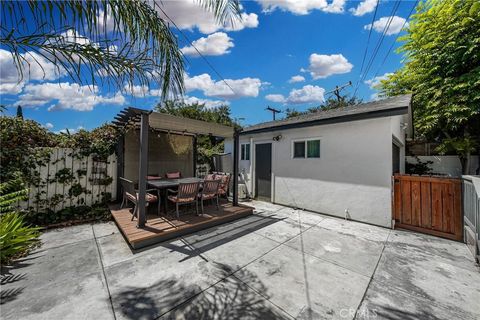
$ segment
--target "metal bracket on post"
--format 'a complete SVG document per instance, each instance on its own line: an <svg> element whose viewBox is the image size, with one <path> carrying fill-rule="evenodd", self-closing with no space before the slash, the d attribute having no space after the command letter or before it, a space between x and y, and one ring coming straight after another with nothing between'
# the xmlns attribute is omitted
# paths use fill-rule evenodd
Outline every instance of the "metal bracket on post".
<svg viewBox="0 0 480 320"><path fill-rule="evenodd" d="M239 138L240 130L236 129L234 131L233 158L233 189L232 187L233 195L233 204L234 206L238 206L238 183L239 167L238 169L239 163Z"/></svg>
<svg viewBox="0 0 480 320"><path fill-rule="evenodd" d="M148 159L148 146L149 124L149 113L141 113L140 139L139 170L139 174L138 205L138 222L137 227L140 228L144 227L146 222L146 190Z"/></svg>

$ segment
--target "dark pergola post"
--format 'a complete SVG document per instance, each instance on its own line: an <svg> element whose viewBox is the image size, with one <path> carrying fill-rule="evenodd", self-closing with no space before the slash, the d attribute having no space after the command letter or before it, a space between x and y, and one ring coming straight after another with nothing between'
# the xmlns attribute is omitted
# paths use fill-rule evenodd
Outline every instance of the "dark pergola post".
<svg viewBox="0 0 480 320"><path fill-rule="evenodd" d="M198 150L197 142L197 138L196 134L193 138L193 176L196 177L197 159Z"/></svg>
<svg viewBox="0 0 480 320"><path fill-rule="evenodd" d="M149 124L149 113L141 112L140 131L140 143L139 166L139 172L138 209L138 222L137 227L140 228L144 227L146 222L146 183L148 167L148 146Z"/></svg>
<svg viewBox="0 0 480 320"><path fill-rule="evenodd" d="M234 130L233 143L233 186L232 190L233 194L233 204L234 206L238 206L238 189L239 159L239 134L240 132L236 129Z"/></svg>

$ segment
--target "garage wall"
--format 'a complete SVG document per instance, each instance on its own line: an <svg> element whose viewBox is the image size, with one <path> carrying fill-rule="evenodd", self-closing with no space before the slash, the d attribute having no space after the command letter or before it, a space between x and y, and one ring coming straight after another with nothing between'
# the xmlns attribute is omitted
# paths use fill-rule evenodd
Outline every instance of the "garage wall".
<svg viewBox="0 0 480 320"><path fill-rule="evenodd" d="M180 135L154 132L151 131L149 135L149 143L148 174L152 174L164 176L166 172L170 172L179 170L184 177L193 176L193 137ZM124 155L124 176L128 179L138 181L139 155L139 142L140 134L139 130L133 131L126 132L125 138Z"/></svg>
<svg viewBox="0 0 480 320"><path fill-rule="evenodd" d="M394 116L297 129L293 129L259 134L241 136L241 143L251 142L251 161L239 161L240 172L244 172L250 190L254 195L254 176L255 143L272 142L272 162L273 180L272 201L276 203L344 217L346 209L350 219L366 222L387 227L391 226L391 183L392 161L392 139L393 135L402 144L401 155L404 155L404 140L400 123L404 121L405 116ZM292 159L292 141L303 138L321 138L321 155L319 159ZM282 139L274 143L272 137L282 134Z"/></svg>

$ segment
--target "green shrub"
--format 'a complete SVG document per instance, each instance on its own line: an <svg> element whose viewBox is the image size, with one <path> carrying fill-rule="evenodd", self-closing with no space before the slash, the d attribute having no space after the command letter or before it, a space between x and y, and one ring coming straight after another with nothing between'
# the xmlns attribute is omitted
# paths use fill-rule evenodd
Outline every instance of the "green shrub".
<svg viewBox="0 0 480 320"><path fill-rule="evenodd" d="M0 258L1 264L7 263L12 259L26 253L31 247L34 244L38 241L39 232L39 228L31 227L26 225L21 214L15 212L13 213L8 213L1 216L0 221Z"/></svg>
<svg viewBox="0 0 480 320"><path fill-rule="evenodd" d="M4 264L14 258L26 253L33 244L38 240L39 232L39 228L31 227L25 223L23 215L15 211L14 204L23 199L27 196L28 190L24 188L22 181L18 178L8 182L0 183L0 263Z"/></svg>

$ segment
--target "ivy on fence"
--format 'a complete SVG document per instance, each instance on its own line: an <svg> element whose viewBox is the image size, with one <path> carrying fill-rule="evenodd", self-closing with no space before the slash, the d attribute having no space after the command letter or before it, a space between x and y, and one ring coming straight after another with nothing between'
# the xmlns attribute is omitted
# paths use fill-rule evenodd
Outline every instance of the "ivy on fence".
<svg viewBox="0 0 480 320"><path fill-rule="evenodd" d="M12 117L0 116L0 142L3 146L0 150L0 179L4 182L20 176L29 189L29 198L23 203L19 203L19 207L26 212L26 216L29 221L39 225L49 225L67 221L97 219L106 216L104 203L111 198L111 185L114 178L108 173L115 165L116 158L114 153L118 140L122 133L117 128L110 125L104 125L91 131L81 130L74 134L56 134L48 131L35 121Z"/></svg>

